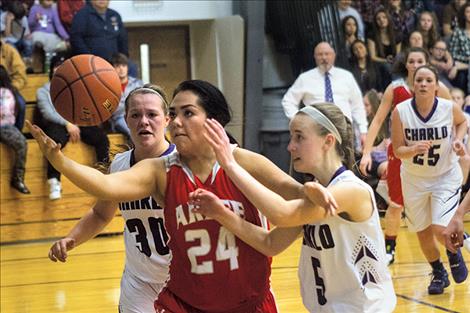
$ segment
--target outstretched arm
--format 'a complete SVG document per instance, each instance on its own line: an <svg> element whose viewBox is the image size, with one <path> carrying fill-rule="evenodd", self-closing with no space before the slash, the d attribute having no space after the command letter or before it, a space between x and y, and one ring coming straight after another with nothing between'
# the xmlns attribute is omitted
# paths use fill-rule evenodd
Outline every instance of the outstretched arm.
<svg viewBox="0 0 470 313"><path fill-rule="evenodd" d="M265 229L259 226L246 221L228 208L224 206L223 202L214 194L204 189L198 189L190 194L190 200L194 206L193 212L202 214L208 217L215 219L231 232L243 241L248 244L261 253L267 256L273 256L278 254L285 250L298 236L302 229L301 227L287 228L283 228L277 227L271 230Z"/></svg>
<svg viewBox="0 0 470 313"><path fill-rule="evenodd" d="M110 223L115 214L118 204L113 202L99 200L90 211L84 216L81 219L73 228L68 235L61 239L56 241L51 247L49 253L49 258L56 263L58 261L65 262L69 253L66 253L79 245L95 237L104 227Z"/></svg>
<svg viewBox="0 0 470 313"><path fill-rule="evenodd" d="M325 187L317 186L319 193L312 193L312 195L322 194L314 203L305 197L301 199L297 199L288 201L276 193L267 188L255 179L242 167L237 163L231 151L228 138L222 126L214 120L208 119L205 124L206 132L204 135L213 148L219 162L231 179L250 201L275 225L287 227L301 225L314 221L321 220L328 214L338 208L333 198L329 193Z"/></svg>
<svg viewBox="0 0 470 313"><path fill-rule="evenodd" d="M62 173L81 189L101 199L119 201L126 201L143 198L157 192L156 185L165 186L158 182L164 179L164 165L162 160L156 159L143 160L128 170L106 175L93 168L80 164L66 157L60 150L61 146L48 137L40 128L26 121L31 133L36 140L41 150L44 155L58 171ZM162 196L158 193L157 198Z"/></svg>

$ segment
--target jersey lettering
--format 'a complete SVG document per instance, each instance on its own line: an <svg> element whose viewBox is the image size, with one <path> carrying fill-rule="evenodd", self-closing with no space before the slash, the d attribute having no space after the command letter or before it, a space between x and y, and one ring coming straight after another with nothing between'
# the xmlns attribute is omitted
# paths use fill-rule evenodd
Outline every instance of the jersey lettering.
<svg viewBox="0 0 470 313"><path fill-rule="evenodd" d="M335 245L331 231L331 230L328 224L324 224L319 226L315 225L303 225L304 232L303 241L303 245L309 246L309 247L319 251L323 249L329 249L334 248Z"/></svg>
<svg viewBox="0 0 470 313"><path fill-rule="evenodd" d="M316 257L311 257L311 261L314 274L315 283L318 302L320 305L324 305L328 302L325 296L326 289L323 278L320 275L321 266L320 263L319 259L315 258Z"/></svg>
<svg viewBox="0 0 470 313"><path fill-rule="evenodd" d="M440 147L440 145L432 145L428 151L427 156L427 165L430 166L436 166L440 158L440 154L436 152ZM413 163L416 164L420 165L424 165L424 154L419 154L413 157Z"/></svg>
<svg viewBox="0 0 470 313"><path fill-rule="evenodd" d="M442 139L447 138L449 133L448 130L447 126L443 126L439 128L438 127L428 128L404 128L405 138L410 141L433 140L438 140Z"/></svg>
<svg viewBox="0 0 470 313"><path fill-rule="evenodd" d="M162 210L162 206L161 208L152 197L148 197L143 199L132 201L119 203L119 208L121 211L128 210Z"/></svg>

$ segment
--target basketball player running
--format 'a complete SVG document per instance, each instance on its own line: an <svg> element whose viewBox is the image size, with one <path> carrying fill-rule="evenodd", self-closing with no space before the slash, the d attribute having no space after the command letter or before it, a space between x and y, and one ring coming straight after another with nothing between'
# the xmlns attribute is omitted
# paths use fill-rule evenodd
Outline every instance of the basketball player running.
<svg viewBox="0 0 470 313"><path fill-rule="evenodd" d="M172 254L169 282L160 294L155 304L157 312L173 313L190 312L227 312L232 313L277 312L275 301L270 289L270 259L239 240L216 221L193 213L189 201L189 193L201 187L212 191L248 221L259 226L267 227L266 220L235 186L216 162L215 154L204 137L204 124L207 118L215 118L224 126L230 121L230 110L224 96L215 86L203 81L195 80L181 83L174 92L174 97L169 112L170 119L169 130L178 152L161 158L142 160L128 170L106 175L92 168L77 163L63 155L57 145L38 128L28 124L42 151L53 164L59 170L78 186L101 199L124 201L143 198L149 195L164 206L165 227L170 237L169 246ZM258 180L274 191L289 199L301 197L303 187L263 156L235 147L234 154L238 162L243 166Z"/></svg>
<svg viewBox="0 0 470 313"><path fill-rule="evenodd" d="M349 121L335 105L324 103L305 107L296 114L290 125L291 139L288 148L291 153L295 170L302 173L310 173L318 179L319 183L307 182L304 189L309 200L304 198L288 201L261 185L240 166L232 154L227 137L219 124L210 120L206 123L208 131L206 138L211 144L221 165L232 180L245 195L269 220L282 227L299 226L294 228L277 228L269 231L248 223L226 208L220 200L207 190L199 189L191 194L194 211L216 219L240 238L267 255L274 255L281 252L296 239L297 235L303 231L303 238L298 275L300 280L303 303L310 312L393 312L396 302L392 281L386 265L384 242L373 192L369 185L362 181L346 168L353 164L353 152L352 129ZM336 200L336 216L314 203L325 203L329 194L324 192L324 185Z"/></svg>
<svg viewBox="0 0 470 313"><path fill-rule="evenodd" d="M163 209L151 196L139 200L117 203L113 201L98 200L94 207L80 220L65 238L57 241L53 244L49 252L49 258L53 261L66 262L68 251L96 236L114 217L118 206L125 221L124 238L126 250L126 262L124 271L121 281L121 292L118 310L122 313L145 313L153 311L153 303L168 278L168 270L170 255L167 243L168 237L164 228L163 219ZM132 150L117 154L110 167L110 172L116 172L128 169L141 160L171 154L176 148L165 140L165 128L168 124L168 104L165 93L158 87L149 84L133 90L125 100L125 117L134 146Z"/></svg>
<svg viewBox="0 0 470 313"><path fill-rule="evenodd" d="M408 228L417 233L422 251L433 270L433 275L428 290L428 294L442 294L449 283L447 273L442 264L439 251L435 246L426 245L426 242L433 241L435 236L442 245L446 245L443 232L456 211L459 203L462 178L462 173L458 164L458 155L466 154L462 140L467 130L467 121L460 107L451 101L436 97L439 86L437 73L434 68L424 65L416 70L414 76L414 98L405 101L397 106L392 114L392 142L396 156L402 160L401 171L401 178L403 189L404 202L409 223ZM460 250L455 254L447 250L452 275L456 283L460 283L466 280L468 272Z"/></svg>
<svg viewBox="0 0 470 313"><path fill-rule="evenodd" d="M397 104L413 97L413 76L415 71L418 67L428 63L429 59L428 53L424 49L415 47L408 50L405 54L405 64L399 63L399 70L404 77L393 81L385 90L381 103L369 127L364 145L363 154L360 164L360 169L363 175L368 176L372 164L371 153L374 142L382 125L389 114ZM402 210L403 212L403 200L400 176L400 168L401 160L395 157L392 145L388 145L387 184L390 202L385 217L385 228L384 232L388 263L389 265L394 262L396 239L400 225ZM441 84L439 86L438 95L444 98L451 99L450 93L445 85Z"/></svg>

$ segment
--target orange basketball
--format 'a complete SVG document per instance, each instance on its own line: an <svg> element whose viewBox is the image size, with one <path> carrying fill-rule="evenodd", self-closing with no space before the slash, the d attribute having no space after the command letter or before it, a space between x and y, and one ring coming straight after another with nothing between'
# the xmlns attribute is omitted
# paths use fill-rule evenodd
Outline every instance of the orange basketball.
<svg viewBox="0 0 470 313"><path fill-rule="evenodd" d="M96 126L109 119L118 106L120 101L121 93L121 84L118 76L113 66L103 59L97 56L88 54L84 54L75 56L67 60L57 68L51 80L50 92L51 100L58 113L68 121L79 126Z"/></svg>

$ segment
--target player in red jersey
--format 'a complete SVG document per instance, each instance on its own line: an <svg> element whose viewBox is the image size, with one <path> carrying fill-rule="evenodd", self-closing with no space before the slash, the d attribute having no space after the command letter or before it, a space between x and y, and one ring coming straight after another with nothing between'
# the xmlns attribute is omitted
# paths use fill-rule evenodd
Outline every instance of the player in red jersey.
<svg viewBox="0 0 470 313"><path fill-rule="evenodd" d="M170 268L170 279L154 304L157 312L174 313L196 312L265 313L277 312L275 301L269 287L270 260L236 238L217 222L192 212L188 194L200 187L206 188L224 200L227 206L249 222L266 227L265 219L231 182L217 163L215 154L204 136L206 118L213 118L225 126L230 120L230 111L224 96L215 86L203 81L195 80L181 83L174 92L174 97L169 112L170 119L169 130L178 152L170 157L143 160L128 170L106 175L92 168L78 164L64 156L57 145L38 128L28 124L42 151L55 167L79 187L101 199L124 201L141 198L150 195L160 203L164 203L165 225L170 238L169 245L173 256ZM233 154L238 163L265 186L287 199L303 197L302 186L263 156L234 146Z"/></svg>
<svg viewBox="0 0 470 313"><path fill-rule="evenodd" d="M406 52L404 59L406 64L400 64L400 74L404 77L393 81L385 90L381 103L369 127L364 145L363 154L360 164L360 169L363 175L368 175L372 162L371 157L371 153L375 139L382 124L396 105L413 97L413 76L415 71L418 67L426 64L429 60L428 54L423 48L413 47ZM400 175L400 169L401 163L400 159L396 158L393 152L392 145L389 145L387 152L388 156L387 175L387 184L390 202L385 217L385 241L388 261L391 265L394 261L396 239L400 224L403 207L403 200ZM440 82L440 87L437 96L451 100L448 88Z"/></svg>

